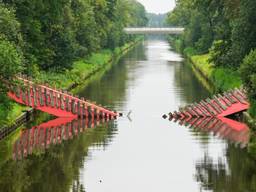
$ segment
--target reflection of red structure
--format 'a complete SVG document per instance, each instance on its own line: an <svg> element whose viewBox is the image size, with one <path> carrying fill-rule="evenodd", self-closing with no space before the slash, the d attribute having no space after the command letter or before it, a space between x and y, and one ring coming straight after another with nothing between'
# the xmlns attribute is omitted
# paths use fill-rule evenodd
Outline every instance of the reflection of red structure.
<svg viewBox="0 0 256 192"><path fill-rule="evenodd" d="M178 118L182 119L186 117L224 117L241 112L247 110L250 106L245 93L244 90L243 90L236 89L228 92L226 92L222 95L215 96L211 99L207 99L198 103L192 104L180 109L180 111L179 112L169 113L170 117Z"/></svg>
<svg viewBox="0 0 256 192"><path fill-rule="evenodd" d="M58 118L42 124L33 128L24 130L19 138L15 143L13 147L13 159L21 159L32 153L35 150L43 150L48 149L50 145L54 144L58 144L65 140L73 139L73 137L79 135L77 134L84 132L88 128L94 128L96 122L97 127L101 123L108 122L111 118L104 119L100 119L102 120L91 118L92 119L84 118L86 119L66 118Z"/></svg>
<svg viewBox="0 0 256 192"><path fill-rule="evenodd" d="M247 125L230 119L226 118L225 117L247 110L250 106L245 92L243 89L234 89L234 90L226 92L223 95L219 94L211 99L207 99L199 103L195 103L182 108L181 107L179 112L169 113L169 120L179 121L181 125L185 124L185 125L205 131L212 132L222 137L241 144L243 146L247 144L249 140L249 129ZM164 118L168 117L165 114Z"/></svg>
<svg viewBox="0 0 256 192"><path fill-rule="evenodd" d="M170 118L170 120L179 121L180 126L181 125L190 126L190 128L200 129L202 131L211 132L215 135L217 135L222 138L227 139L233 142L241 144L241 146L246 146L249 141L249 129L247 125L234 120L223 117L217 117L219 118L211 117L196 117L198 118L190 117L189 117L181 119L179 118Z"/></svg>
<svg viewBox="0 0 256 192"><path fill-rule="evenodd" d="M41 85L37 85L30 81L22 78L17 79L22 82L22 86L12 86L11 90L8 94L10 98L17 102L31 107L41 111L46 112L55 116L60 117L86 117L86 118L94 116L95 117L117 117L118 115L117 113L109 110L97 105L87 101L83 99L80 99L71 95L66 92L64 92Z"/></svg>

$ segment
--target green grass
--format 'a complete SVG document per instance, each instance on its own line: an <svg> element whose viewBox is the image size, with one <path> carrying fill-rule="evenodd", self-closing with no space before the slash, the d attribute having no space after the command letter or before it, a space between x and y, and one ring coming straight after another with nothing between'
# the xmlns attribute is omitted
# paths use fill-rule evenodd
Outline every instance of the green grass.
<svg viewBox="0 0 256 192"><path fill-rule="evenodd" d="M215 68L213 64L209 62L209 57L210 57L209 53L204 55L197 55L190 57L192 62L198 70L200 70L203 75L212 82L216 89L219 90L224 91L238 87L242 86L242 81L240 77L238 72L230 69L228 68Z"/></svg>
<svg viewBox="0 0 256 192"><path fill-rule="evenodd" d="M109 50L103 50L99 52L93 54L87 58L80 59L74 62L72 68L72 69L60 72L47 72L43 71L38 75L36 79L38 83L48 84L51 86L55 86L60 89L65 89L75 83L76 84L80 84L88 77L96 72L107 64L112 61L113 58L118 56L118 55L122 54L123 50L124 50L130 47L134 42L130 43L128 43L121 47L117 48L113 51Z"/></svg>
<svg viewBox="0 0 256 192"><path fill-rule="evenodd" d="M1 112L0 118L1 116L0 121L0 128L6 126L10 125L14 123L16 118L20 115L21 115L24 110L28 109L28 107L24 106L14 103L13 104L12 109L10 111L6 112L6 109L1 106L0 107L0 114Z"/></svg>
<svg viewBox="0 0 256 192"><path fill-rule="evenodd" d="M55 86L58 88L66 89L74 83L78 84L88 76L92 74L102 67L107 63L108 63L113 56L113 52L112 52L108 50L102 50L101 52L95 53L90 56L91 57L81 59L74 62L71 70L68 70L60 72L48 72L42 71L37 77L37 82L52 85L50 86Z"/></svg>

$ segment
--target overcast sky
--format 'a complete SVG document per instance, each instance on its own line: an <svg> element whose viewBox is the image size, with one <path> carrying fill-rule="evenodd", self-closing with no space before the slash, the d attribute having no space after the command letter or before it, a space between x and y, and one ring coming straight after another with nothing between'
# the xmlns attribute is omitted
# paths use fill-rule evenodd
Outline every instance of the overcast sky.
<svg viewBox="0 0 256 192"><path fill-rule="evenodd" d="M174 8L175 4L175 0L136 0L143 4L148 12L155 13L164 13L168 12Z"/></svg>

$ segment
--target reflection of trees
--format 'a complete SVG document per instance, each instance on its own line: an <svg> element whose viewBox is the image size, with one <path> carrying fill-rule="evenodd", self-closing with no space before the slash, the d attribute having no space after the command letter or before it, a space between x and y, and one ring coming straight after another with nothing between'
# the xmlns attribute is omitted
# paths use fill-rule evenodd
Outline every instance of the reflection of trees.
<svg viewBox="0 0 256 192"><path fill-rule="evenodd" d="M186 63L181 63L172 65L170 66L174 66L171 68L175 70L174 74L175 84L175 86L179 89L181 89L182 94L178 94L181 98L179 99L184 103L192 103L196 101L200 101L202 99L209 97L210 93L204 88L193 73L191 67ZM202 132L202 130L194 128L190 129L190 130L193 134L199 138L199 142L204 146L208 143L209 138L208 133Z"/></svg>
<svg viewBox="0 0 256 192"><path fill-rule="evenodd" d="M112 138L116 128L116 125L112 123L104 126L100 126L94 129L89 129L84 133L76 137L72 140L64 141L61 144L50 147L45 153L36 153L21 161L14 161L10 160L8 161L0 167L0 181L1 191L9 192L26 191L58 192L70 191L70 187L73 186L75 192L78 191L85 191L83 186L77 182L79 177L79 169L84 165L85 157L88 156L88 148L93 145L98 146L106 146Z"/></svg>
<svg viewBox="0 0 256 192"><path fill-rule="evenodd" d="M227 157L227 164L221 159L218 160L218 162L214 162L207 152L203 159L198 162L196 168L196 177L197 181L201 183L202 188L206 190L211 190L215 192L231 192L256 191L256 169L255 160L249 157L246 151L232 145L228 145L226 157Z"/></svg>
<svg viewBox="0 0 256 192"><path fill-rule="evenodd" d="M191 103L205 98L209 96L209 92L205 89L193 73L191 68L188 63L183 63L185 64L175 65L174 71L175 69L175 82L177 87L182 89L183 94L181 96L185 103Z"/></svg>
<svg viewBox="0 0 256 192"><path fill-rule="evenodd" d="M129 68L136 68L138 64L137 61L146 59L145 53L144 46L141 44L134 49L129 52L125 57L121 59L119 63L114 65L105 75L97 79L82 91L81 90L80 95L93 100L104 105L111 106L118 101L123 101L126 94L125 90L127 86L127 82L133 81L135 79L131 79L128 75L128 72ZM127 62L129 62L129 65L126 65ZM129 79L131 81L126 81Z"/></svg>

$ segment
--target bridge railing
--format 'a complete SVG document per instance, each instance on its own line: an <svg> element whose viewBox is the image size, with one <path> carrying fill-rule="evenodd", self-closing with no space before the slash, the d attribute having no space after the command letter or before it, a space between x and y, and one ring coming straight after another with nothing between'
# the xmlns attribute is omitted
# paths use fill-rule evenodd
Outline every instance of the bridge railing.
<svg viewBox="0 0 256 192"><path fill-rule="evenodd" d="M166 28L168 27L164 28L165 27L160 28L144 27L127 27L129 28L124 28L124 31L128 34L151 34L149 33L158 34L156 33L163 34L182 34L184 32L184 28L180 27L172 27Z"/></svg>
<svg viewBox="0 0 256 192"><path fill-rule="evenodd" d="M31 81L27 79L20 77L16 77L22 84L17 86L12 86L11 90L8 95L17 102L51 114L60 117L73 117L71 116L80 117L116 117L119 115L115 112L107 109L103 107L92 102L88 101L83 98L76 97L71 94L64 91L55 89L45 85L38 85Z"/></svg>

